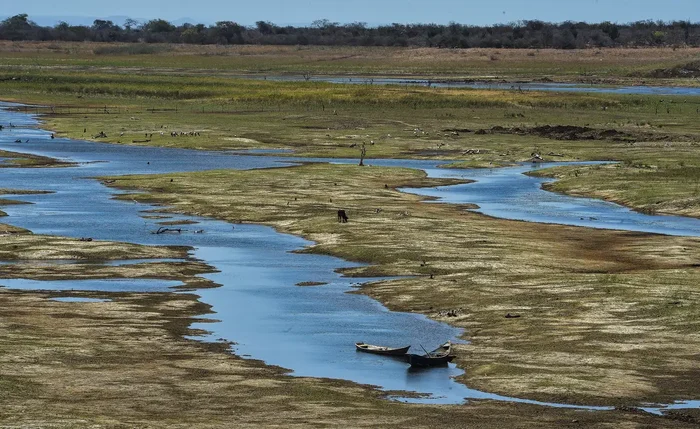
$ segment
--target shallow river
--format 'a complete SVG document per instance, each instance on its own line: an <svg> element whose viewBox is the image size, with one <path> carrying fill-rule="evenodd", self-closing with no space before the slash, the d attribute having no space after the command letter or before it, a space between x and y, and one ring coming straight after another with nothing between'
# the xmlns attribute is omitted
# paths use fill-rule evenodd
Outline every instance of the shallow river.
<svg viewBox="0 0 700 429"><path fill-rule="evenodd" d="M644 85L626 86L610 86L591 84L567 83L532 82L521 83L499 82L460 81L395 78L349 77L337 76L311 76L308 81L342 84L420 86L442 88L462 88L527 91L570 92L651 95L677 95L700 96L700 87L664 86L648 86ZM263 79L275 81L303 81L308 80L303 76L288 75L282 76L263 76L251 75L246 77L256 79Z"/></svg>
<svg viewBox="0 0 700 429"><path fill-rule="evenodd" d="M126 174L151 174L224 168L247 169L289 165L293 158L249 156L226 153L114 145L65 139L49 139L50 134L36 128L36 117L4 109L10 105L0 103L0 124L16 126L0 131L0 149L37 154L81 163L71 168L0 168L0 185L5 188L49 190L55 193L10 197L36 204L3 206L9 216L4 221L39 233L120 241L151 245L187 245L195 248L192 256L216 267L221 272L204 275L223 287L198 291L202 301L211 304L219 322L196 325L211 332L209 340L221 338L236 342L235 353L291 369L294 375L336 378L377 385L384 389L417 392L430 395L420 399L400 398L407 401L438 403L460 403L471 397L569 407L565 404L548 404L476 391L452 380L463 372L453 365L428 371L409 371L405 362L354 352L355 341L398 346L410 344L417 350L434 348L448 339L459 342L460 330L415 314L392 312L366 296L346 293L362 282L378 279L353 279L341 277L335 270L356 265L333 257L290 252L311 244L304 239L276 232L272 228L248 224L234 225L211 219L177 215L173 218L199 221L181 235L154 235L159 219L145 219L142 212L154 208L144 204L113 200L114 191L89 177ZM422 168L434 177L460 177L478 179L479 183L409 191L441 197L445 201L478 203L483 213L526 220L700 236L700 221L685 218L640 215L616 205L586 198L573 198L542 191L539 187L543 180L521 175L532 166L487 170L450 170L437 168L436 161L374 160L371 164ZM176 282L157 280L32 281L21 279L0 280L5 287L31 290L171 291ZM320 287L299 287L295 284L308 281L329 283ZM672 405L676 407L698 406L690 403ZM357 160L332 160L332 162L353 162ZM658 412L660 408L651 408L647 411ZM203 228L204 234L193 233Z"/></svg>

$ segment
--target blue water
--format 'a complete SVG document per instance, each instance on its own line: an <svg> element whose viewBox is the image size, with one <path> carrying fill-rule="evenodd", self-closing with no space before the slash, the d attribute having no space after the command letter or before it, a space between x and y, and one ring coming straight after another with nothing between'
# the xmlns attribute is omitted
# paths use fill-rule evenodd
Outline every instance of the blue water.
<svg viewBox="0 0 700 429"><path fill-rule="evenodd" d="M113 145L49 138L50 134L35 128L37 119L24 114L0 110L0 124L12 122L17 128L0 132L0 147L80 162L77 166L68 168L0 169L0 183L6 188L50 190L53 194L16 196L36 204L9 206L4 221L39 233L129 242L150 245L185 245L195 247L192 256L213 265L219 272L205 276L222 285L218 288L198 291L203 302L211 304L219 322L197 325L212 332L206 339L226 338L236 343L236 353L290 369L296 375L339 378L378 385L386 389L412 391L433 395L427 402L460 403L467 397L483 397L489 394L468 389L450 378L464 373L453 365L435 372L408 375L406 363L386 360L355 352L356 341L434 347L448 339L458 341L462 330L412 314L391 312L377 302L363 295L346 293L359 283L371 280L342 277L336 270L358 265L337 258L292 252L313 244L301 238L278 233L272 228L257 225L228 223L199 217L172 215L172 220L188 219L200 222L195 225L183 225L183 234L152 234L162 219L146 219L143 212L154 206L112 199L116 192L89 177L135 173L161 173L225 168L244 169L289 165L289 160L196 151ZM167 292L180 283L171 281L121 279L66 281L37 281L22 279L4 279L0 284L10 288L61 291L79 290L149 292ZM329 283L319 288L297 287L297 283L309 281ZM18 136L31 143L16 144Z"/></svg>
<svg viewBox="0 0 700 429"><path fill-rule="evenodd" d="M428 170L431 177L468 179L476 182L468 184L433 188L403 189L403 191L436 198L441 202L465 204L469 203L479 205L473 211L500 218L542 223L552 223L597 228L633 231L682 236L700 236L700 219L679 216L642 214L620 205L596 199L575 197L549 192L542 189L542 184L553 179L533 177L523 174L540 169L564 165L587 165L596 163L559 163L537 164L527 163L519 166L499 169L467 169L463 170L433 169Z"/></svg>
<svg viewBox="0 0 700 429"><path fill-rule="evenodd" d="M60 302L77 303L94 303L109 302L112 300L106 299L95 298L75 297L58 297L56 298L51 298L51 300Z"/></svg>
<svg viewBox="0 0 700 429"><path fill-rule="evenodd" d="M675 410L696 409L700 409L700 401L677 401L676 403L659 406L660 405L651 405L640 407L640 409L653 414L659 415L663 415L665 412Z"/></svg>
<svg viewBox="0 0 700 429"><path fill-rule="evenodd" d="M506 90L561 92L597 93L649 95L675 95L700 96L700 87L666 86L648 86L644 85L632 86L608 86L577 83L540 83L536 82L518 83L493 82L432 80L420 79L391 78L353 77L331 76L312 76L308 81L342 84L415 86L442 88L460 88ZM274 81L292 81L297 82L307 80L302 76L289 75L283 76L270 76L262 77L253 75L245 77L256 79L264 79Z"/></svg>
<svg viewBox="0 0 700 429"><path fill-rule="evenodd" d="M173 287L182 285L182 283L175 281L168 281L157 279L119 279L97 280L93 279L77 280L59 280L47 281L20 279L0 279L0 285L12 289L33 290L37 291L44 290L77 291L120 292L171 292Z"/></svg>
<svg viewBox="0 0 700 429"><path fill-rule="evenodd" d="M328 256L292 253L312 243L300 238L276 232L271 228L257 225L235 224L192 216L173 215L172 220L189 219L200 223L184 227L183 234L151 234L158 226L159 219L145 219L142 215L153 206L112 199L116 192L89 177L126 174L152 174L225 168L246 169L290 165L295 159L161 148L124 146L64 139L49 139L49 133L35 128L38 120L30 115L0 109L0 124L11 122L18 127L0 132L0 149L28 152L80 163L70 168L0 169L0 183L7 188L50 190L52 194L15 196L34 205L7 206L8 217L2 220L40 233L157 245L185 245L195 247L192 255L221 271L202 276L221 284L221 288L198 290L201 300L212 305L218 322L195 325L211 332L204 339L226 338L236 343L234 352L293 370L293 375L338 378L376 385L384 389L417 392L431 396L410 401L451 404L464 402L465 397L572 407L565 404L548 404L476 391L452 380L464 372L453 365L429 371L410 372L404 362L356 352L353 344L358 341L393 346L413 345L414 350L431 349L448 339L458 341L462 331L415 314L391 312L379 303L363 295L345 293L367 280L341 277L335 270L358 265ZM583 198L573 198L541 191L542 180L520 174L534 167L528 165L494 170L440 170L436 161L372 160L371 165L421 168L434 177L461 177L479 180L474 184L409 191L441 197L445 201L478 203L482 212L531 220L649 231L698 236L700 221L683 218L639 215L614 204ZM160 280L123 280L37 281L14 279L0 280L0 284L11 288L41 290L79 290L153 292L171 291L179 283ZM328 283L322 287L308 288L294 286L307 281ZM12 143L17 138L30 139L29 145ZM571 215L573 204L581 205ZM330 160L356 163L356 160ZM598 223L589 218L605 219ZM626 222L615 223L616 217ZM662 228L657 222L667 221Z"/></svg>

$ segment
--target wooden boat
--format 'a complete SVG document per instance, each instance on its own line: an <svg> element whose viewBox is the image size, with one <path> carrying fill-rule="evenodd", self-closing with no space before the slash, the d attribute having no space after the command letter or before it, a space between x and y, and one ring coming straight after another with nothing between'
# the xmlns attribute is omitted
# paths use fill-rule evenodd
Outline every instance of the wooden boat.
<svg viewBox="0 0 700 429"><path fill-rule="evenodd" d="M410 345L405 347L399 348L393 348L381 346L372 345L364 343L355 343L357 351L382 355L391 356L404 356L409 351Z"/></svg>
<svg viewBox="0 0 700 429"><path fill-rule="evenodd" d="M451 342L448 341L429 353L423 355L413 354L406 354L407 362L413 367L425 367L444 366L453 360L454 356L450 356L451 350Z"/></svg>

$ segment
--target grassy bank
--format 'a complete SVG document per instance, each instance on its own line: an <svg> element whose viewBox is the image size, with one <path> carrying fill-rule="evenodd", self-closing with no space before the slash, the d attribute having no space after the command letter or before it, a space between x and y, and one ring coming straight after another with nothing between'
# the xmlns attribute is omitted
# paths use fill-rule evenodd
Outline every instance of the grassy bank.
<svg viewBox="0 0 700 429"><path fill-rule="evenodd" d="M193 322L206 322L210 308L199 302L196 295L177 293L114 293L79 291L17 291L0 287L0 332L2 347L0 383L3 408L0 412L0 425L11 427L43 427L68 428L89 426L108 427L246 427L275 426L306 427L310 424L361 427L462 427L469 425L496 429L506 424L512 427L531 427L536 425L606 427L611 425L633 427L661 423L677 428L689 427L688 423L627 411L593 413L505 403L473 402L464 407L413 406L385 400L381 393L370 387L340 381L289 377L284 370L228 354L229 342L202 343L184 338L203 333L189 328ZM14 262L0 267L0 277L42 280L71 280L121 278L152 278L179 280L193 287L202 287L194 276L212 269L200 263L146 263L117 267L101 264L107 260L187 257L187 247L159 247L38 235L0 224L0 230L8 230L0 243L0 259ZM53 298L102 298L105 302L75 303L52 300ZM422 180L412 172L406 172L418 184ZM64 260L76 260L76 264L52 264ZM5 189L14 194L24 191Z"/></svg>
<svg viewBox="0 0 700 429"><path fill-rule="evenodd" d="M4 162L0 162L0 168L27 167L60 167L72 165L71 163L66 162L51 158L23 153L14 152L10 151L0 150L0 159L4 159ZM8 194L27 193L27 191L17 191L13 192L12 190L0 189L0 194Z"/></svg>
<svg viewBox="0 0 700 429"><path fill-rule="evenodd" d="M46 126L61 136L118 143L219 150L238 150L252 148L277 148L293 150L303 156L358 157L361 144L366 144L368 157L427 157L456 160L483 165L526 160L536 150L551 160L592 159L612 159L644 162L657 156L656 145L635 146L635 142L673 142L684 148L700 141L699 104L694 97L627 96L604 94L576 94L429 88L368 85L336 85L308 82L273 82L229 79L216 75L191 77L123 74L119 70L75 73L28 69L19 75L7 72L0 85L4 98L50 106L25 110L45 114ZM580 137L538 132L546 125L581 127L593 130L593 136ZM695 156L693 151L685 151L682 156Z"/></svg>
<svg viewBox="0 0 700 429"><path fill-rule="evenodd" d="M498 220L466 212L454 206L421 203L418 197L395 192L396 186L437 185L438 181L426 180L420 173L410 170L331 165L309 165L291 168L242 172L230 171L114 178L114 187L147 191L127 197L172 205L177 211L229 220L262 223L318 242L309 250L375 264L370 267L348 270L349 275L385 274L417 276L363 288L363 292L385 303L394 310L413 311L465 328L470 344L457 346L459 364L467 370L462 379L468 386L509 395L575 403L632 405L647 401L669 401L700 396L696 383L697 371L695 364L700 338L695 333L700 322L697 311L700 294L696 286L699 240ZM335 210L344 207L350 218L349 224L337 224ZM447 317L449 310L457 310L458 317ZM522 316L516 319L504 318L508 313Z"/></svg>
<svg viewBox="0 0 700 429"><path fill-rule="evenodd" d="M331 426L380 427L456 428L475 425L484 428L549 426L554 427L639 427L662 424L666 427L678 428L693 427L688 423L625 411L596 413L477 401L461 407L414 406L382 400L379 393L367 387L339 381L289 377L282 370L221 352L229 346L225 343L203 344L182 338L196 333L189 329L190 322L209 310L192 294L106 294L73 292L73 296L108 298L110 302L76 304L50 301L54 297L66 294L8 291L0 289L0 332L3 338L3 370L0 376L3 403L0 424L12 427L116 427L189 428L282 426L287 427Z"/></svg>
<svg viewBox="0 0 700 429"><path fill-rule="evenodd" d="M660 157L655 160L649 160L655 164L640 163L636 164L627 163L616 165L593 167L559 168L544 170L536 173L541 176L556 178L556 182L546 184L545 188L552 191L604 199L628 206L638 211L651 214L667 214L700 217L700 170L695 160L691 158L687 163L682 158L683 150L663 148L663 151L672 150L675 159L668 164ZM693 147L692 152L698 152Z"/></svg>
<svg viewBox="0 0 700 429"><path fill-rule="evenodd" d="M578 169L570 178L555 185L557 190L607 198L641 210L692 215L700 210L692 187L687 186L700 162L700 102L696 97L674 96L553 93L432 88L367 85L337 85L309 82L278 82L232 79L217 71L199 75L164 74L152 69L130 75L124 67L99 70L66 71L59 69L24 68L19 71L0 71L0 86L5 98L51 106L24 110L44 114L45 125L59 136L116 143L211 150L284 149L301 156L358 158L364 143L368 158L401 157L446 159L464 167L491 167L526 161L536 152L549 161L594 160L621 160L621 167L610 169Z"/></svg>
<svg viewBox="0 0 700 429"><path fill-rule="evenodd" d="M29 231L9 225L1 224L0 230L7 234L0 245L0 259L6 261L26 261L59 260L64 259L90 262L116 260L141 259L182 259L187 257L189 248L181 247L142 246L134 244L103 241L83 241L76 239L63 237L33 234Z"/></svg>

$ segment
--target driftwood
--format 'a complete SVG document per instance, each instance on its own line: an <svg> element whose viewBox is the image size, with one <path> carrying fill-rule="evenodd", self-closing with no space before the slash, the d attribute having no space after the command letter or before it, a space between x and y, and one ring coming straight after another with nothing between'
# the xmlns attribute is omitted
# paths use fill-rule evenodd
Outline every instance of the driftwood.
<svg viewBox="0 0 700 429"><path fill-rule="evenodd" d="M150 138L145 140L132 140L132 143L146 143L151 142Z"/></svg>
<svg viewBox="0 0 700 429"><path fill-rule="evenodd" d="M156 231L152 233L154 234L173 233L181 233L183 229L179 228L173 228L161 227Z"/></svg>
<svg viewBox="0 0 700 429"><path fill-rule="evenodd" d="M462 155L473 154L484 154L488 153L488 150L474 149L469 149L467 150L462 152Z"/></svg>

